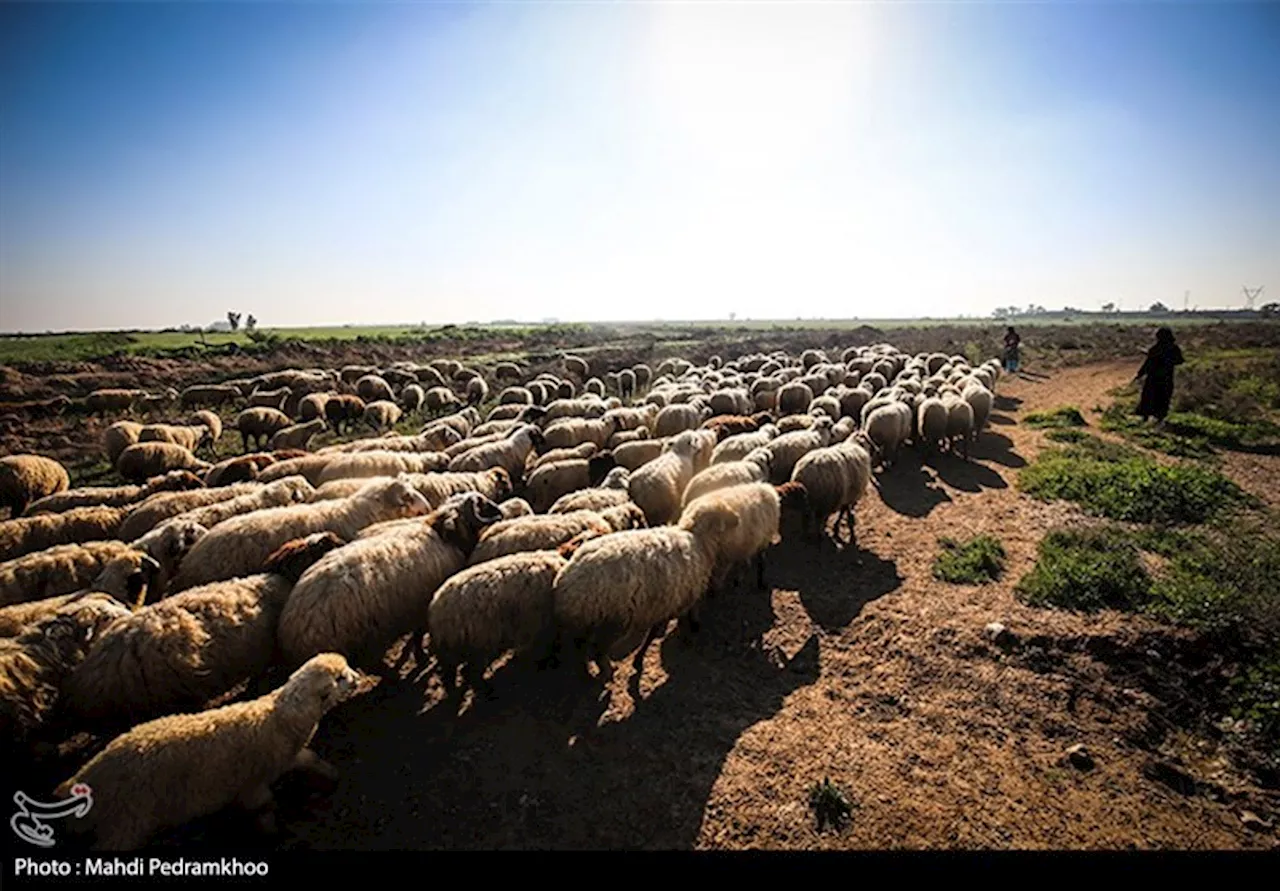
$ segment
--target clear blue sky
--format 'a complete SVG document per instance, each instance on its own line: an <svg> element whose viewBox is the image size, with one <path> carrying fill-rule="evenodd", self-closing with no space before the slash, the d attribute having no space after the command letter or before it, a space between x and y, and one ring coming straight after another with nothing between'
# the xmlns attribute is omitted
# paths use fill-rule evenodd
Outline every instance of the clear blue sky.
<svg viewBox="0 0 1280 891"><path fill-rule="evenodd" d="M763 2L215 3L5 3L0 6L0 331L205 325L233 309L257 315L263 326L558 318L580 320L986 315L996 305L1181 305L1185 290L1200 307L1240 305L1242 284L1268 286L1263 297L1280 298L1280 3L767 3Z"/></svg>

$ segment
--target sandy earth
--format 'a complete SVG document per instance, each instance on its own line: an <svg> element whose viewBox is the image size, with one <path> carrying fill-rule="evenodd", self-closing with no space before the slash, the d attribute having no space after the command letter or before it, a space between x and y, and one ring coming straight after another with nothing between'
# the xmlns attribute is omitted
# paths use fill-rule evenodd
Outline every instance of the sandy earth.
<svg viewBox="0 0 1280 891"><path fill-rule="evenodd" d="M1251 830L1240 821L1244 809L1275 819L1280 797L1245 782L1203 741L1160 723L1153 694L1130 684L1116 666L1135 651L1158 661L1177 650L1178 638L1141 619L1110 613L1089 617L1022 606L1011 589L1034 563L1037 540L1054 525L1089 522L1066 504L1041 504L1016 492L1016 472L1046 444L1042 434L1015 423L1026 412L1072 403L1087 410L1110 401L1105 393L1133 376L1132 363L1096 365L1002 381L995 415L970 464L946 456L924 465L910 449L857 510L857 547L788 542L769 558L769 595L750 587L708 603L698 635L675 629L649 649L641 676L621 665L608 691L512 664L495 670L496 699L471 702L456 716L433 677L379 687L329 714L313 744L343 775L333 794L304 800L292 787L281 796L284 847L387 849L593 848L597 849L1124 848L1275 848L1275 829ZM938 535L997 535L1009 553L1003 580L981 587L944 585L930 576ZM845 831L818 833L807 803L809 787L826 776L847 790L855 808ZM1253 492L1269 497L1280 458L1233 455L1228 465ZM225 840L219 823L168 840L185 846ZM984 625L1003 622L1020 642L1007 651L988 639ZM1063 761L1067 747L1084 743L1096 765L1083 771ZM1202 784L1178 791L1181 770Z"/></svg>

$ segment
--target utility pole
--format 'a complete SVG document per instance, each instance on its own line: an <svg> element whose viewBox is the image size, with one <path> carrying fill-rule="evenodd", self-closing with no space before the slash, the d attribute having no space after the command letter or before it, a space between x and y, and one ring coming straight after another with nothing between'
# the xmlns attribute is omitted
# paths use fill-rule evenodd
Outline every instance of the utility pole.
<svg viewBox="0 0 1280 891"><path fill-rule="evenodd" d="M1183 311L1186 312L1188 311L1189 303L1189 290L1184 292L1184 307Z"/></svg>
<svg viewBox="0 0 1280 891"><path fill-rule="evenodd" d="M1242 288L1245 298L1246 310L1253 310L1256 298L1262 293L1264 286L1260 286L1252 289L1246 286Z"/></svg>

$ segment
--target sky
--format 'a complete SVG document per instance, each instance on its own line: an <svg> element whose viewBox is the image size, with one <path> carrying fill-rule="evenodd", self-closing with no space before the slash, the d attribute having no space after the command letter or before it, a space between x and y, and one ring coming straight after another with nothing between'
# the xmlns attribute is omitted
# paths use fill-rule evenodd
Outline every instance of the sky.
<svg viewBox="0 0 1280 891"><path fill-rule="evenodd" d="M430 2L5 2L0 5L0 332L203 326L236 309L267 327L556 319L582 321L986 316L1003 305L1144 308L1155 301L1204 308L1242 305L1242 286L1267 286L1261 302L1280 296L1280 3L1224 2L733 2L729 0L459 3Z"/></svg>

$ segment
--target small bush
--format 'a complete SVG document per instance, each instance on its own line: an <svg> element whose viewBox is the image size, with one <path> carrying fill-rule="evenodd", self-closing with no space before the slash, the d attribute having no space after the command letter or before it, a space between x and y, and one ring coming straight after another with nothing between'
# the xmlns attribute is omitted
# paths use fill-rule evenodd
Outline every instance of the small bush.
<svg viewBox="0 0 1280 891"><path fill-rule="evenodd" d="M852 813L852 805L846 793L832 782L828 776L820 783L816 783L811 787L809 795L809 805L815 816L818 831L822 832L829 826L839 829L847 823Z"/></svg>
<svg viewBox="0 0 1280 891"><path fill-rule="evenodd" d="M998 579L1004 569L1006 553L1001 543L993 537L983 535L975 537L961 543L951 538L942 538L938 540L942 549L935 561L933 569L934 576L940 580L958 584L979 584Z"/></svg>
<svg viewBox="0 0 1280 891"><path fill-rule="evenodd" d="M1045 434L1046 438L1057 442L1070 443L1081 443L1092 437L1089 434L1079 429L1067 428L1049 429Z"/></svg>
<svg viewBox="0 0 1280 891"><path fill-rule="evenodd" d="M1168 524L1201 523L1246 500L1244 493L1230 480L1217 471L1190 464L1163 466L1148 458L1097 439L1045 450L1032 465L1021 471L1018 484L1023 491L1042 500L1066 500L1078 503L1089 512L1112 519L1133 522Z"/></svg>
<svg viewBox="0 0 1280 891"><path fill-rule="evenodd" d="M1087 422L1078 408L1074 406L1063 406L1051 411L1030 413L1024 419L1024 423L1028 426L1038 428L1066 428L1087 426Z"/></svg>
<svg viewBox="0 0 1280 891"><path fill-rule="evenodd" d="M1017 583L1016 591L1025 602L1035 606L1051 606L1080 611L1094 611L1102 608L1135 609L1146 601L1150 592L1151 580L1140 562L1138 550L1126 536L1105 528L1083 531L1052 531L1040 542L1037 565Z"/></svg>

